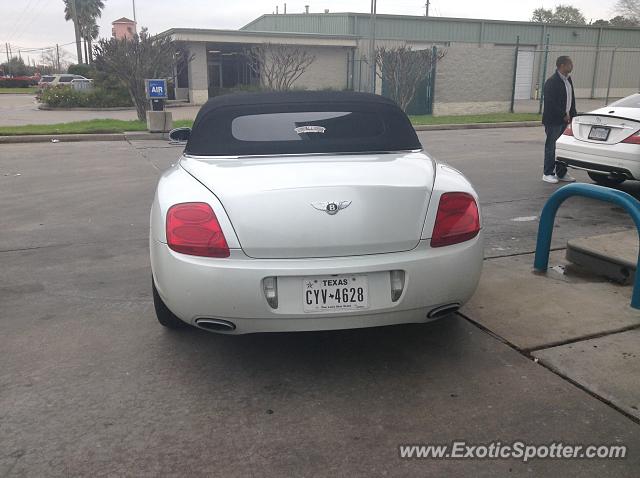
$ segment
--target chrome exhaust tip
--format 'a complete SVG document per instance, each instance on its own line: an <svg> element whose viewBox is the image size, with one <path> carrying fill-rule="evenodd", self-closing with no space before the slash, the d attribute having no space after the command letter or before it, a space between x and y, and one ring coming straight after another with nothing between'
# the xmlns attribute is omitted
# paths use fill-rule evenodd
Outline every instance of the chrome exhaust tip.
<svg viewBox="0 0 640 478"><path fill-rule="evenodd" d="M461 305L457 303L452 303L454 304L450 304L438 307L430 311L426 316L430 319L438 319L446 316L458 311Z"/></svg>
<svg viewBox="0 0 640 478"><path fill-rule="evenodd" d="M218 332L229 332L235 330L236 326L231 322L224 320L220 319L202 318L203 319L198 319L194 322L198 327L209 331Z"/></svg>

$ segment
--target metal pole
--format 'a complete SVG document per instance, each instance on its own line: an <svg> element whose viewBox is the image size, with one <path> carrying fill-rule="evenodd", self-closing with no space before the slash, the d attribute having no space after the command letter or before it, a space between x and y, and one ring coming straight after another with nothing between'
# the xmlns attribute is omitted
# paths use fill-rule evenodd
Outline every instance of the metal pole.
<svg viewBox="0 0 640 478"><path fill-rule="evenodd" d="M614 61L617 48L618 47L614 47L611 57L610 68L608 81L606 97L605 102L606 106L609 102L610 91L612 78Z"/></svg>
<svg viewBox="0 0 640 478"><path fill-rule="evenodd" d="M135 27L137 33L137 24L136 11L135 0L132 0L133 10L134 23L136 24Z"/></svg>
<svg viewBox="0 0 640 478"><path fill-rule="evenodd" d="M547 34L545 41L545 51L544 56L543 67L541 72L540 91L539 98L540 96L538 114L542 113L544 97L544 85L547 67L549 50L550 34Z"/></svg>
<svg viewBox="0 0 640 478"><path fill-rule="evenodd" d="M510 113L514 113L514 104L515 100L516 82L517 78L518 60L519 50L520 36L517 36L516 46L515 51L514 68L512 86L512 91L510 109Z"/></svg>
<svg viewBox="0 0 640 478"><path fill-rule="evenodd" d="M371 92L375 94L376 88L376 61L375 40L377 0L371 0L370 33L370 82Z"/></svg>
<svg viewBox="0 0 640 478"><path fill-rule="evenodd" d="M4 72L5 75L10 76L10 59L8 43L5 43L6 54L7 58L7 71Z"/></svg>
<svg viewBox="0 0 640 478"><path fill-rule="evenodd" d="M426 9L426 16L429 17L429 12L430 0L427 0L425 5Z"/></svg>
<svg viewBox="0 0 640 478"><path fill-rule="evenodd" d="M602 31L602 26L598 31L598 35L595 56L594 69L593 74L591 90L591 99L595 99L595 91L597 79L597 75L599 67L600 51L600 46Z"/></svg>

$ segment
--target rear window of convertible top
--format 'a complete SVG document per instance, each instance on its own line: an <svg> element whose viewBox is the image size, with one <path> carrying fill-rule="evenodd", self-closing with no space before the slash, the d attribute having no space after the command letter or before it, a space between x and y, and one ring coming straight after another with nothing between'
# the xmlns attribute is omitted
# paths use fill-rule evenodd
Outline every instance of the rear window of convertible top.
<svg viewBox="0 0 640 478"><path fill-rule="evenodd" d="M225 112L219 110L214 114L204 118L194 129L185 153L201 156L272 155L284 154L347 153L410 150L422 148L406 115L396 108L353 108L347 109L338 104L331 108L326 105L323 110L277 111L262 111L255 113L246 107L232 108Z"/></svg>

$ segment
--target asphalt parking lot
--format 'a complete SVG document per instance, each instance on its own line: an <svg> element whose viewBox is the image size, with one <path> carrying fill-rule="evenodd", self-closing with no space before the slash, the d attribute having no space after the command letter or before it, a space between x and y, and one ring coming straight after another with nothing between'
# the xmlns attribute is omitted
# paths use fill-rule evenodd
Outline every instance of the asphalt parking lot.
<svg viewBox="0 0 640 478"><path fill-rule="evenodd" d="M636 476L640 465L640 428L637 421L528 357L474 321L474 310L433 324L335 332L220 336L193 329L170 333L156 323L150 293L150 273L147 245L149 207L158 175L178 156L180 150L160 141L131 142L15 144L0 147L0 334L0 476L419 476ZM421 140L428 151L467 174L480 194L487 235L485 256L497 260L523 256L535 250L536 215L555 186L540 182L543 133L540 128L421 132ZM413 460L399 459L398 445L446 443L460 439L473 443L525 441L530 443L623 444L629 447L625 460ZM622 230L633 225L623 212L610 205L571 199L561 211L554 234L554 247L562 248L569 237ZM624 189L640 198L640 186L626 183ZM540 301L563 300L547 296Z"/></svg>

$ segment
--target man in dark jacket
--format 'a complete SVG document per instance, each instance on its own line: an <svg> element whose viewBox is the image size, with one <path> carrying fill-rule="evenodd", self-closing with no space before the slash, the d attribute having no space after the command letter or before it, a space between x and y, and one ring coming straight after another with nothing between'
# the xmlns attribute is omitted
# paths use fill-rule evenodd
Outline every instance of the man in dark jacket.
<svg viewBox="0 0 640 478"><path fill-rule="evenodd" d="M567 167L561 164L556 164L555 157L556 142L572 119L577 116L573 83L569 76L573 68L573 64L569 56L559 56L556 62L557 70L544 84L544 108L542 122L545 127L546 138L545 147L543 181L555 184L559 181L572 182L576 180L567 173Z"/></svg>

